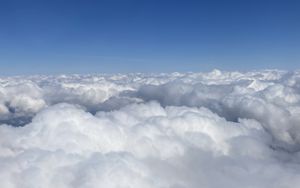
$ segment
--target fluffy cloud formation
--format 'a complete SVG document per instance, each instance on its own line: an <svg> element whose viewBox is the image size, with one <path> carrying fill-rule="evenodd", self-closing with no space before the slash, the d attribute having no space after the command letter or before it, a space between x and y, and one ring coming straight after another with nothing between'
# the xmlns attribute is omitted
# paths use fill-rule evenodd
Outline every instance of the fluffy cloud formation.
<svg viewBox="0 0 300 188"><path fill-rule="evenodd" d="M0 187L11 188L57 187L61 188L76 187L80 188L109 187L158 188L237 187L262 187L295 188L300 187L300 72L270 71L271 70L243 73L214 71L207 73L138 74L116 75L87 75L14 77L0 78Z"/></svg>

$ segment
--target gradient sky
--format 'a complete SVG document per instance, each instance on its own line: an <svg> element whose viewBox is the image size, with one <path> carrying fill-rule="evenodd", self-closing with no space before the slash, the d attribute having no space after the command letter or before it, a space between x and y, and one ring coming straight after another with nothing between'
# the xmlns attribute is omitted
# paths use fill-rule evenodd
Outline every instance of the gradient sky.
<svg viewBox="0 0 300 188"><path fill-rule="evenodd" d="M248 70L269 68L286 69L291 70L300 68L300 1L282 0L219 0L202 1L150 0L98 0L72 0L35 0L0 0L0 75L37 74L86 73L147 72L198 71L208 71L215 68L226 70Z"/></svg>

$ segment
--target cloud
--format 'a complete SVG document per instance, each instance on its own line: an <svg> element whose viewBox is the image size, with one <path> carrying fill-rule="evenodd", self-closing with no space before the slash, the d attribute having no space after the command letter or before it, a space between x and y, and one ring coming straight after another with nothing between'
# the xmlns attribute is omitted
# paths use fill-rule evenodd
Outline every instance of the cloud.
<svg viewBox="0 0 300 188"><path fill-rule="evenodd" d="M175 188L212 187L298 187L300 183L300 160L299 156L300 142L300 110L299 106L300 76L299 72L265 71L241 73L237 72L223 72L216 70L209 73L138 74L118 75L100 75L42 76L2 78L0 87L1 103L3 110L0 116L5 124L0 125L0 187L62 187L148 187ZM11 124L11 119L30 117L22 126Z"/></svg>

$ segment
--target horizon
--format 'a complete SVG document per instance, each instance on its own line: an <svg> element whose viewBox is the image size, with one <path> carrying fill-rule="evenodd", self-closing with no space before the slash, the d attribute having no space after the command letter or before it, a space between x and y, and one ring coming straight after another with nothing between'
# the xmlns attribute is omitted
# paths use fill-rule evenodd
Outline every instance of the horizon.
<svg viewBox="0 0 300 188"><path fill-rule="evenodd" d="M300 69L289 70L285 69L275 69L277 68L271 69L261 69L241 70L228 70L216 69L217 68L209 70L203 71L180 71L160 72L153 72L155 71L149 72L144 72L140 71L138 72L100 72L78 73L74 72L70 73L64 73L60 72L56 73L38 73L34 74L30 73L26 74L14 74L8 75L10 74L4 74L0 75L0 78L7 78L30 77L34 77L45 76L49 77L70 76L76 76L74 75L83 76L105 76L126 75L144 75L149 76L154 75L152 76L161 75L169 75L177 73L182 74L206 74L211 73L216 71L220 71L222 73L240 73L244 74L246 73L267 72L283 72L287 73L300 72Z"/></svg>

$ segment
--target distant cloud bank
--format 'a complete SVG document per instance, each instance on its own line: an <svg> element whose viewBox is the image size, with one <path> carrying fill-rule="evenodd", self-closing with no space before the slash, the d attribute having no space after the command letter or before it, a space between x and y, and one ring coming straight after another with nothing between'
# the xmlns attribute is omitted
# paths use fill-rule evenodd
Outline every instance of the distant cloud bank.
<svg viewBox="0 0 300 188"><path fill-rule="evenodd" d="M270 70L251 72L224 72L215 70L208 73L136 74L36 76L0 78L0 188L32 188L37 187L54 188L130 188L197 188L201 187L212 188L228 187L233 188L249 187L264 188L300 188L300 71L291 72L276 70Z"/></svg>

